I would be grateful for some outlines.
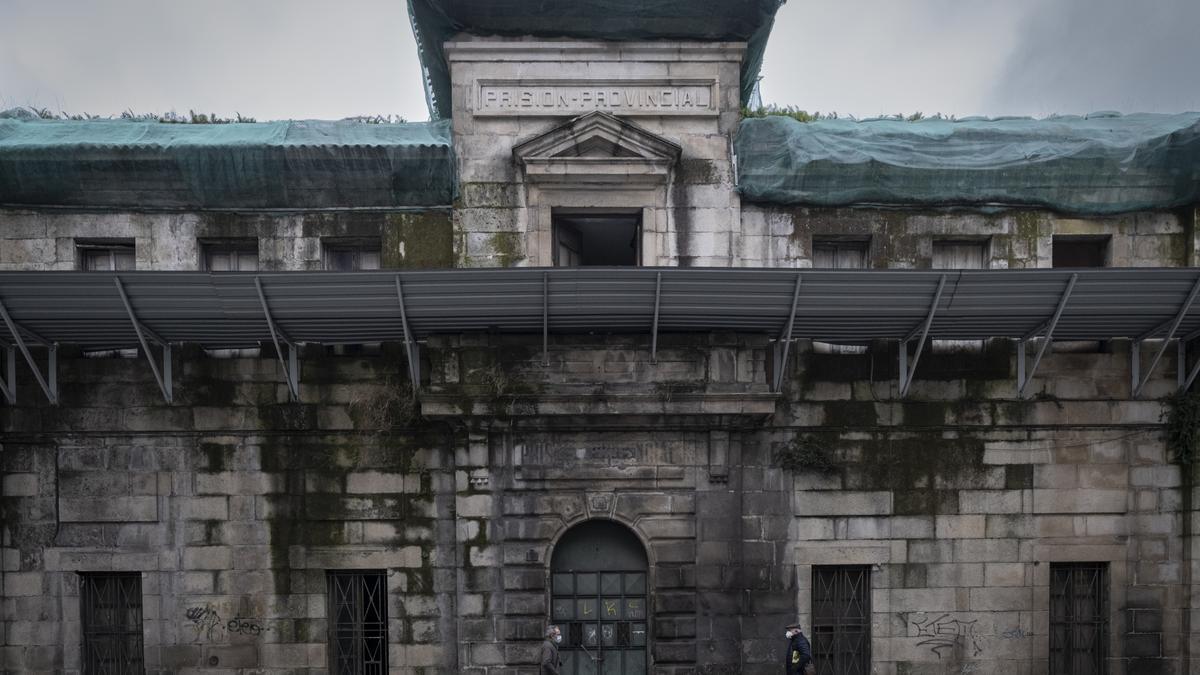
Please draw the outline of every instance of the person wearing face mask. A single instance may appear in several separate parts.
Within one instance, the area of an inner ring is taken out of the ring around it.
[[[804,635],[799,624],[793,624],[786,627],[785,636],[789,642],[785,654],[785,674],[790,675],[815,675],[816,670],[812,655],[811,646],[808,640]]]
[[[551,625],[546,629],[545,638],[541,648],[540,661],[540,671],[541,675],[559,675],[561,666],[558,646],[562,640],[561,630],[556,625]]]

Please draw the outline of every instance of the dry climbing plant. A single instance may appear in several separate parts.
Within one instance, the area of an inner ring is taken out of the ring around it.
[[[797,435],[789,442],[776,449],[772,458],[774,464],[780,468],[793,473],[808,472],[814,472],[824,474],[830,474],[835,472],[837,468],[828,453],[816,439],[806,436]]]
[[[1164,399],[1166,407],[1162,415],[1166,428],[1166,443],[1174,461],[1180,464],[1189,465],[1195,461],[1200,450],[1200,392],[1179,392]]]

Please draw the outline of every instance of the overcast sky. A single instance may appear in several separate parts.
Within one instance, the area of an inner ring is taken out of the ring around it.
[[[1200,110],[1200,0],[792,0],[780,11],[765,58],[763,89],[765,102],[862,117],[917,111],[958,115],[1043,115],[1110,110],[1127,112]],[[116,114],[129,108],[137,112],[195,111],[231,116],[236,112],[261,119],[336,118],[367,114],[400,115],[415,121],[428,117],[404,0],[207,0],[198,3],[157,0],[0,0],[0,106],[33,105],[71,113]]]

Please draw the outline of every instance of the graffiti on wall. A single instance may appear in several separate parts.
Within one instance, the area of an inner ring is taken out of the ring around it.
[[[190,623],[195,632],[194,641],[221,641],[228,635],[245,635],[256,637],[271,629],[264,626],[261,619],[236,616],[225,622],[217,609],[208,603],[201,606],[188,607],[185,611],[185,617]]]
[[[983,651],[982,642],[977,631],[978,620],[967,620],[955,618],[950,613],[930,614],[922,612],[901,614],[905,621],[914,632],[911,636],[920,639],[916,645],[927,648],[940,659],[947,653],[959,648],[969,652],[972,657],[979,657]]]

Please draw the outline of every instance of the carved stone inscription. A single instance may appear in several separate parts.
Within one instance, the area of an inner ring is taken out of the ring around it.
[[[567,439],[543,438],[526,442],[522,449],[521,464],[526,465],[564,468],[581,465],[601,466],[645,463],[648,444],[643,442],[615,443],[613,444],[592,442],[578,445]]]
[[[598,110],[627,115],[713,115],[717,113],[717,86],[715,81],[679,80],[648,81],[644,80],[620,81],[480,81],[474,113],[478,116],[497,115],[575,115]]]

